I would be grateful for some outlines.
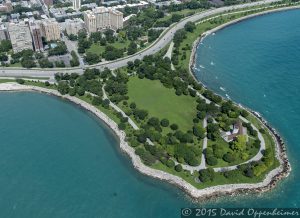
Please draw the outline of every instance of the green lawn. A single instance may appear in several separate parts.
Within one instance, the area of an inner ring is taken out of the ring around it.
[[[16,62],[18,63],[10,64],[9,67],[22,67],[21,63],[20,62]]]
[[[93,43],[90,48],[86,50],[86,54],[88,52],[94,53],[98,55],[101,55],[105,50],[105,46],[102,46],[98,43]],[[107,45],[111,45],[115,47],[116,48],[120,49],[123,48],[127,48],[130,42],[131,41],[127,40],[123,42],[119,41],[117,41],[111,44],[107,44]]]
[[[2,79],[1,77],[0,82],[0,83],[13,82],[15,82],[15,80],[11,79]]]
[[[136,77],[130,77],[128,84],[128,90],[129,102],[135,102],[138,108],[147,110],[150,116],[157,117],[161,119],[165,118],[169,119],[170,123],[174,123],[178,124],[180,129],[184,131],[190,130],[193,125],[193,119],[196,115],[196,107],[197,103],[192,97],[188,96],[177,96],[174,89],[170,89],[166,88],[158,81],[154,81],[146,79],[140,79]]]

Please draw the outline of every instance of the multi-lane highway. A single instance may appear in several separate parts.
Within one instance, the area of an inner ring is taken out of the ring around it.
[[[165,31],[164,35],[154,42],[148,47],[141,51],[133,55],[118,59],[114,61],[107,62],[103,62],[93,65],[87,66],[85,67],[102,69],[106,67],[110,69],[115,69],[124,66],[126,66],[128,61],[133,61],[136,59],[141,59],[145,56],[149,55],[154,54],[160,50],[164,47],[173,39],[174,33],[178,30],[183,28],[186,23],[190,21],[195,22],[208,17],[214,15],[228,11],[261,5],[274,2],[279,2],[282,0],[266,0],[244,4],[229,6],[213,9],[198,13],[184,19],[173,25]],[[55,73],[60,72],[64,72],[71,73],[73,72],[82,73],[84,69],[80,68],[80,67],[60,69],[59,68],[45,69],[36,69],[14,68],[8,68],[0,67],[0,76],[9,76],[14,77],[18,76],[35,77],[52,77]]]

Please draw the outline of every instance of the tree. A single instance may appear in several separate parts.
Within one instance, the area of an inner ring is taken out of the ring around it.
[[[229,152],[223,155],[223,160],[229,163],[231,163],[235,161],[236,159],[233,153],[229,153]]]
[[[175,167],[175,169],[177,172],[181,172],[183,169],[183,168],[181,164],[177,164]]]
[[[133,41],[130,42],[127,52],[129,56],[130,55],[131,55],[137,52],[137,44]]]
[[[25,80],[20,78],[18,78],[17,77],[16,82],[20,84],[24,84],[25,82]]]
[[[198,126],[194,126],[193,129],[193,134],[197,137],[201,138],[202,140],[205,136],[205,129],[197,125]]]
[[[185,30],[189,32],[193,32],[194,31],[196,27],[195,23],[189,21],[189,22],[186,23],[184,27]]]
[[[186,38],[186,34],[187,32],[183,29],[179,29],[181,30],[177,30],[174,35],[173,40],[174,43],[177,48],[181,42]]]
[[[236,139],[233,144],[232,148],[234,149],[232,150],[243,151],[246,149],[247,137],[246,135],[238,135],[236,138]]]
[[[8,52],[11,48],[12,50],[12,45],[10,40],[2,40],[0,44],[0,52]]]
[[[171,159],[168,159],[166,163],[166,164],[169,168],[173,168],[175,166],[175,162]]]
[[[8,61],[8,56],[5,54],[0,54],[0,60],[1,62]]]
[[[68,94],[69,90],[69,86],[67,82],[65,81],[60,81],[58,82],[58,86],[57,88],[59,92],[63,95]]]
[[[92,102],[92,104],[97,106],[101,104],[102,102],[102,101],[101,97],[95,96],[94,95]]]
[[[240,111],[241,116],[242,116],[246,118],[249,114],[249,112],[245,110],[241,110],[241,113]]]
[[[27,68],[31,68],[36,67],[36,63],[34,61],[32,57],[27,57],[29,58],[22,58],[21,63],[22,67]]]
[[[126,124],[124,123],[120,123],[119,122],[118,127],[120,130],[125,130],[126,128]]]
[[[215,174],[214,170],[212,168],[209,168],[201,170],[199,172],[199,179],[203,182],[209,182],[214,180]]]
[[[206,159],[206,163],[211,166],[217,165],[218,161],[216,157],[212,156],[207,156]]]
[[[168,127],[169,125],[169,120],[167,119],[162,119],[160,123],[162,127]]]
[[[77,87],[76,88],[76,92],[79,96],[83,96],[85,93],[85,91],[83,87],[79,86]]]
[[[171,124],[170,128],[173,130],[177,130],[178,129],[178,125],[176,124]]]
[[[69,91],[69,95],[71,96],[75,96],[76,94],[76,89],[74,88],[70,88]]]
[[[49,49],[48,54],[49,56],[62,55],[67,54],[68,50],[67,52],[67,47],[64,42],[58,42],[56,47],[52,48]]]
[[[70,63],[70,64],[72,67],[79,66],[80,62],[79,64],[79,59],[75,51],[71,51],[72,60],[71,58]]]
[[[99,62],[100,58],[99,55],[95,54],[96,53],[87,52],[84,58],[84,60],[90,64],[94,64]]]
[[[53,68],[53,63],[48,60],[48,58],[41,58],[43,59],[39,59],[38,62],[41,68]]]

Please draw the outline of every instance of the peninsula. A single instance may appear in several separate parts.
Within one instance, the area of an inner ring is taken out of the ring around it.
[[[288,175],[291,169],[285,151],[284,143],[278,134],[258,113],[234,103],[215,94],[196,81],[191,71],[193,67],[194,51],[202,36],[211,33],[224,25],[239,21],[243,17],[258,15],[273,10],[280,10],[298,7],[296,3],[283,3],[261,7],[257,4],[244,10],[240,6],[233,11],[216,15],[212,14],[199,22],[199,19],[181,23],[183,26],[170,35],[172,42],[163,47],[159,47],[150,54],[144,52],[142,57],[133,56],[102,66],[91,66],[76,72],[76,69],[56,72],[52,79],[18,77],[15,81],[10,78],[0,79],[0,91],[36,91],[61,97],[75,103],[93,113],[108,125],[120,139],[120,148],[129,155],[135,168],[144,174],[175,184],[196,199],[200,199],[227,194],[250,192],[262,192],[274,187],[277,182]],[[110,64],[123,63],[126,60],[126,65],[122,64],[118,67],[110,67]],[[29,74],[34,71],[34,76],[38,75],[38,70],[28,70]],[[15,73],[7,76],[15,77]],[[39,76],[45,76],[42,72]]]

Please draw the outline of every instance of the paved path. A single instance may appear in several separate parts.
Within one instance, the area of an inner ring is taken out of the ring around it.
[[[206,160],[204,152],[207,147],[207,137],[206,135],[204,139],[203,139],[202,154],[201,160],[201,164],[199,165],[200,169],[205,169],[206,167]],[[205,117],[203,121],[203,128],[206,128],[207,126],[207,118]]]
[[[209,10],[195,14],[182,20],[177,23],[173,24],[170,28],[166,29],[161,37],[154,42],[148,47],[141,51],[133,55],[126,57],[113,61],[108,61],[89,66],[90,68],[94,68],[103,69],[107,67],[110,69],[115,69],[124,66],[126,66],[128,61],[133,61],[136,59],[141,59],[145,56],[149,55],[154,54],[171,42],[176,31],[183,28],[186,23],[190,21],[192,22],[196,22],[207,17],[233,10],[262,5],[264,4],[282,1],[280,0],[263,0],[265,1],[260,1],[231,6],[222,7],[214,9]],[[52,76],[58,72],[64,72],[73,73],[71,72],[83,73],[83,69],[79,67],[75,68],[55,69],[35,69],[13,68],[6,68],[0,67],[0,76]]]
[[[252,124],[251,123],[252,128],[258,132],[258,137],[261,143],[260,146],[260,148],[257,154],[253,157],[247,161],[246,160],[243,164],[249,163],[255,161],[260,161],[263,156],[262,151],[266,149],[265,142],[265,141],[262,135],[256,127]],[[214,169],[215,172],[223,172],[232,170],[237,169],[238,165],[234,165],[234,166],[225,167],[215,168]],[[242,116],[238,117],[243,121],[247,123],[249,123],[249,121],[243,117]]]
[[[115,110],[116,110],[116,111],[121,113],[123,117],[127,117],[128,119],[128,123],[132,126],[134,130],[138,130],[139,128],[130,117],[125,114],[125,112],[112,102],[110,101],[109,105]],[[106,99],[110,100],[109,99],[106,93],[105,88],[105,84],[102,88],[103,93],[103,97],[104,101]]]
[[[170,45],[166,54],[165,54],[163,58],[168,57],[171,61],[173,48],[174,47],[174,43],[175,42],[171,41]],[[171,63],[171,69],[174,70],[175,70],[175,68],[172,62]]]

